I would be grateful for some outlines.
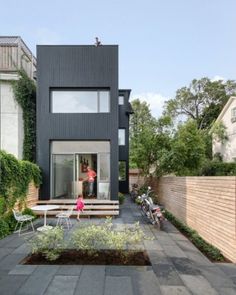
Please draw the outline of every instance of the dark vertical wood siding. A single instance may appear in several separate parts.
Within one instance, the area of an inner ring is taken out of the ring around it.
[[[126,130],[125,137],[125,145],[123,146],[119,146],[119,161],[125,161],[126,163],[126,180],[124,181],[119,181],[119,192],[126,193],[130,192],[129,191],[129,115],[127,112],[129,108],[129,100],[130,90],[119,90],[119,95],[125,96],[124,97],[124,105],[119,105],[119,128],[124,129]]]
[[[38,84],[37,99],[37,161],[43,172],[43,184],[39,194],[41,199],[50,199],[50,141],[55,140],[109,140],[111,145],[111,199],[117,199],[118,193],[118,46],[114,45],[97,47],[93,46],[40,46],[37,46],[37,80]],[[111,97],[111,108],[110,113],[82,114],[54,114],[50,113],[50,88],[109,88]]]

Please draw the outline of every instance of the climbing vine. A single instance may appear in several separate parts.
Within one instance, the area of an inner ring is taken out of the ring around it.
[[[13,89],[16,100],[21,107],[23,112],[24,130],[23,156],[23,159],[28,161],[35,162],[36,160],[36,88],[35,84],[33,80],[29,78],[24,70],[19,70],[18,72],[19,76],[18,80],[13,82]]]
[[[0,204],[0,208],[2,213],[6,212],[13,208],[16,202],[20,202],[18,203],[23,205],[27,195],[29,185],[31,181],[38,187],[41,182],[41,175],[39,167],[35,164],[28,161],[21,160],[17,160],[13,155],[9,154],[4,151],[0,151]]]

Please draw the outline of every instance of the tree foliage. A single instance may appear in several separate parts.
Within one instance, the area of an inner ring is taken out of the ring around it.
[[[170,139],[169,146],[170,146],[169,150],[166,150],[162,157],[159,160],[159,174],[174,173],[177,175],[191,175],[195,173],[201,166],[205,158],[205,143],[200,130],[198,130],[196,122],[194,120],[190,120],[185,123],[179,126],[177,131],[173,138]]]
[[[208,78],[203,78],[198,80],[194,79],[188,87],[183,87],[177,90],[175,98],[170,100],[166,102],[165,109],[165,113],[175,118],[181,115],[185,116],[196,121],[198,129],[204,129],[209,128],[212,122],[216,119],[226,103],[230,96],[236,93],[236,82],[231,80],[225,82],[221,80],[216,81],[212,81]]]
[[[152,116],[150,111],[149,106],[146,102],[142,102],[138,99],[132,101],[132,106],[134,113],[131,117],[130,122],[130,161],[131,167],[136,167],[141,168],[144,174],[147,175],[149,174],[149,170],[151,166],[156,160],[156,120]]]

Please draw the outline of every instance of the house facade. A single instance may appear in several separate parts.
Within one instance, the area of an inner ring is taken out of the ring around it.
[[[235,162],[236,160],[236,97],[231,96],[221,112],[216,121],[216,123],[222,122],[226,128],[226,131],[228,139],[223,142],[213,138],[213,142],[212,149],[213,155],[217,154],[218,153],[221,155],[224,162]]]
[[[28,76],[33,79],[33,74],[36,68],[36,60],[32,53],[21,38],[18,36],[0,36],[0,149],[8,152],[14,155],[19,159],[22,159],[23,149],[23,142],[24,136],[23,123],[22,110],[14,98],[12,83],[13,82],[19,79],[17,71],[19,69],[24,69]]]
[[[112,45],[96,46],[86,45],[59,46],[37,46],[37,163],[41,167],[43,175],[43,183],[40,193],[40,200],[55,199],[72,199],[81,194],[88,198],[88,166],[96,173],[93,190],[93,198],[117,200],[119,191],[128,192],[128,159],[129,117],[131,110],[129,100],[130,90],[118,90],[118,45]]]

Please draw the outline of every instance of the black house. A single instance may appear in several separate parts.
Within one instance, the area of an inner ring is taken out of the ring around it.
[[[129,102],[130,90],[118,90],[118,45],[93,46],[89,45],[80,46],[49,46],[39,45],[37,49],[37,80],[38,84],[37,111],[37,162],[43,173],[43,183],[40,194],[40,199],[44,200],[56,198],[72,199],[82,194],[88,198],[88,166],[96,172],[92,198],[118,200],[118,192],[128,192],[129,184],[128,180],[129,130],[129,116],[132,111]]]

